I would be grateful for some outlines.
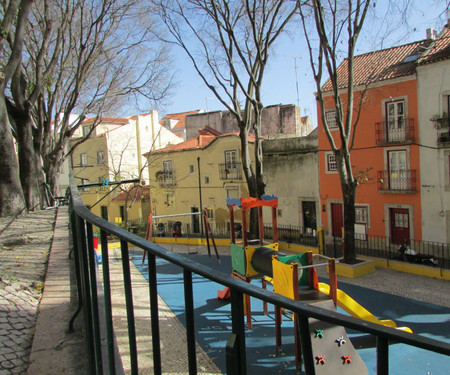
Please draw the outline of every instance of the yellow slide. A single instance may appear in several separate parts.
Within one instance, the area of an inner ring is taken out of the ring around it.
[[[338,289],[337,292],[337,304],[345,311],[352,316],[363,320],[382,325],[398,329],[407,332],[412,333],[412,330],[408,327],[398,327],[394,321],[390,320],[381,320],[376,317],[343,291]],[[329,285],[325,283],[318,283],[319,291],[329,296],[330,289]]]

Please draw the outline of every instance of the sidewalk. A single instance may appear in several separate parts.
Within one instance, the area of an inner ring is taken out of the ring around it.
[[[19,374],[82,374],[87,373],[84,350],[85,346],[80,333],[79,322],[75,333],[66,334],[69,320],[76,308],[76,291],[70,281],[68,221],[68,207],[60,207],[58,212],[54,209],[35,212],[15,218],[0,218],[0,375]]]

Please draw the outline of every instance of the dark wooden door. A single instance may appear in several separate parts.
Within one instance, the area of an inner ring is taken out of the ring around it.
[[[390,208],[390,223],[392,243],[397,244],[402,244],[405,240],[409,244],[410,235],[409,214],[409,210],[404,208]]]
[[[316,221],[316,203],[313,201],[302,201],[303,223],[304,228],[307,228],[315,230],[317,229],[316,226],[317,226]]]
[[[338,237],[342,237],[343,219],[343,208],[341,203],[331,203],[331,214],[332,226],[331,224],[332,230],[332,235]]]
[[[200,216],[198,215],[193,215],[192,218],[192,232],[195,233],[200,233],[200,222],[199,220]],[[191,213],[198,213],[199,211],[200,210],[196,207],[191,207]]]

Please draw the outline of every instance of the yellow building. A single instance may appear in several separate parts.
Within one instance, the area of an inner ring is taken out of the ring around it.
[[[142,150],[161,148],[182,142],[181,138],[158,123],[158,112],[152,111],[148,114],[123,118],[103,117],[99,119],[86,119],[71,140],[70,147],[85,137],[90,137],[83,142],[77,145],[71,156],[71,162],[74,175],[77,185],[97,184],[108,179],[108,182],[128,180],[143,180],[142,172],[146,161],[142,154]],[[100,186],[81,188],[80,194],[85,205],[91,208],[93,213],[111,222],[116,222],[116,218],[124,216],[120,214],[120,203],[111,203],[113,199],[123,191],[127,191],[132,186],[128,185]],[[133,200],[134,208],[128,207],[127,220],[142,220],[146,223],[149,208],[140,206],[144,204],[149,205],[149,201]],[[108,195],[114,187],[118,187],[112,193]]]
[[[203,209],[207,209],[209,220],[213,229],[229,230],[229,213],[226,203],[226,197],[248,197],[248,190],[242,167],[241,156],[241,143],[238,133],[221,134],[212,128],[207,127],[199,131],[199,136],[190,139],[182,143],[146,153],[148,161],[149,179],[151,187],[151,209],[154,216],[185,214],[199,212]],[[200,216],[176,216],[157,219],[156,223],[164,222],[170,229],[172,222],[181,221],[183,233],[201,233]],[[254,137],[249,135],[249,149],[252,158],[254,153]],[[240,213],[236,212],[236,222],[241,222]]]

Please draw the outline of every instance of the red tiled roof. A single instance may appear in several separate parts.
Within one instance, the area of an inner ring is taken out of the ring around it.
[[[421,65],[432,63],[450,58],[450,29],[448,24],[438,37],[423,54],[419,59],[418,64]]]
[[[131,187],[126,191],[122,192],[113,199],[111,200],[114,201],[126,201],[127,199],[127,191],[128,193],[128,201],[130,202],[133,200],[139,201],[144,200],[149,200],[150,198],[150,188],[149,184],[144,186],[135,187]]]
[[[97,120],[101,123],[112,123],[121,124],[123,125],[128,123],[128,119],[124,118],[108,117],[101,117]],[[85,118],[82,123],[84,124],[87,123],[91,123],[95,121],[96,120],[95,116],[94,118]]]
[[[414,60],[413,56],[422,52],[431,42],[429,39],[400,46],[371,52],[354,57],[354,85],[362,85],[414,74],[418,56]],[[341,89],[348,87],[348,61],[346,58],[339,66],[337,70],[338,82],[338,88]],[[332,85],[330,79],[323,85],[322,89],[324,92],[332,90]],[[405,60],[409,56],[411,56],[411,61]]]
[[[404,45],[381,50],[368,53],[354,57],[354,85],[362,85],[414,74],[417,66],[435,62],[450,58],[450,32],[449,25],[447,25],[436,40],[429,39],[415,42]],[[337,70],[338,80],[338,88],[341,89],[348,87],[348,60],[346,59],[340,65]],[[333,90],[330,79],[321,87],[324,92]]]
[[[199,129],[199,136],[189,139],[184,142],[175,145],[171,145],[166,147],[162,149],[154,150],[143,155],[148,156],[149,154],[153,154],[171,152],[190,150],[198,149],[206,147],[218,137],[223,136],[234,135],[239,136],[239,132],[237,132],[222,134],[216,130],[207,126],[203,129]],[[255,142],[255,136],[252,134],[247,137],[250,142]]]

